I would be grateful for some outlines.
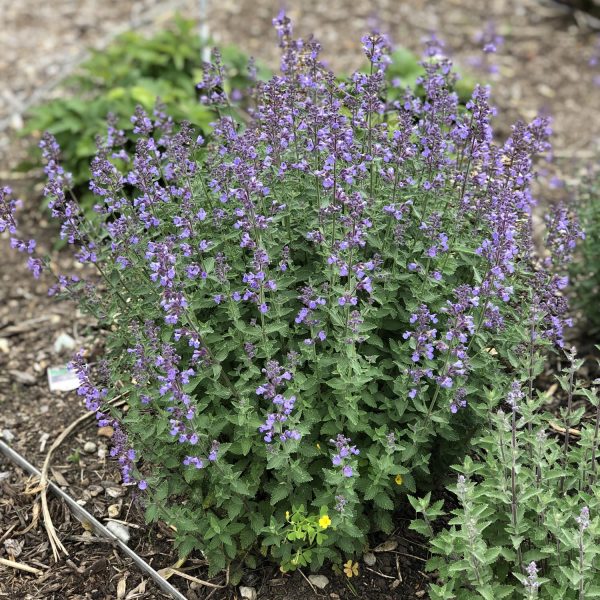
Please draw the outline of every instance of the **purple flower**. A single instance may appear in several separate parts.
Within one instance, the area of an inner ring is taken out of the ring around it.
[[[342,466],[342,474],[346,477],[352,477],[354,472],[351,463],[352,457],[358,455],[359,451],[355,446],[350,446],[351,440],[342,434],[338,434],[337,439],[331,439],[330,443],[334,445],[337,451],[338,452],[332,456],[332,465],[336,467]]]
[[[35,279],[39,279],[44,266],[42,261],[37,258],[28,257],[28,268],[33,275]]]
[[[266,367],[262,369],[262,373],[266,376],[267,382],[259,386],[256,390],[256,394],[271,400],[278,410],[268,414],[265,423],[259,427],[259,431],[264,434],[263,439],[269,445],[278,432],[280,441],[284,442],[291,439],[295,440],[299,440],[301,436],[298,431],[287,426],[287,423],[296,403],[296,396],[292,395],[286,399],[282,392],[278,392],[278,388],[284,388],[292,378],[291,373],[283,368],[278,361],[272,360],[267,362]]]

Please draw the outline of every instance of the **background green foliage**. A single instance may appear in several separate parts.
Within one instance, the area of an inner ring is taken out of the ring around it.
[[[600,290],[600,171],[596,168],[589,170],[583,182],[576,192],[576,199],[579,219],[586,236],[578,246],[578,259],[572,264],[571,275],[574,286],[574,305],[580,312],[580,316],[585,326],[586,333],[596,344],[600,339],[600,309],[598,301]]]
[[[106,117],[111,112],[118,117],[117,126],[129,134],[133,128],[130,118],[138,104],[148,111],[152,111],[158,97],[166,105],[168,114],[177,122],[188,121],[206,135],[215,116],[211,109],[198,103],[195,84],[202,79],[202,43],[193,20],[176,18],[170,26],[149,38],[132,31],[120,35],[104,49],[92,51],[91,57],[80,66],[76,73],[64,82],[65,95],[31,108],[23,135],[37,134],[47,131],[54,135],[61,148],[63,167],[72,174],[78,199],[84,207],[90,205],[92,200],[88,187],[90,176],[89,165],[96,151],[96,137],[106,133]],[[390,87],[390,100],[400,99],[405,90],[417,88],[417,80],[424,72],[417,56],[408,49],[400,47],[393,52],[386,77],[396,87]],[[231,99],[233,90],[243,91],[250,83],[247,72],[248,56],[234,45],[221,48],[224,65],[227,71],[226,90]],[[455,87],[462,103],[467,101],[473,89],[473,81],[469,78],[458,80]],[[36,145],[32,145],[31,158],[21,165],[22,170],[40,166],[40,155]],[[259,80],[267,80],[271,72],[260,62],[257,66]]]
[[[202,44],[194,21],[177,18],[170,28],[161,31],[149,38],[135,32],[127,32],[118,37],[105,49],[93,51],[90,58],[82,64],[76,73],[65,81],[64,86],[68,93],[61,97],[32,108],[23,133],[29,134],[47,131],[53,134],[61,147],[64,168],[73,175],[76,190],[83,205],[90,196],[87,186],[90,176],[89,165],[96,151],[95,138],[106,133],[106,117],[110,112],[118,116],[118,127],[128,133],[133,129],[130,118],[138,104],[151,112],[158,97],[167,107],[167,112],[176,122],[187,121],[203,132],[209,131],[209,124],[214,118],[214,112],[198,102],[195,86],[202,78]],[[249,83],[247,72],[248,57],[233,45],[222,48],[223,59],[227,70],[227,91],[246,88]],[[35,148],[33,160],[21,166],[26,169],[39,164],[39,151]],[[259,77],[268,76],[268,70],[259,66]]]
[[[389,100],[400,100],[407,89],[413,90],[416,96],[422,98],[424,97],[424,91],[422,86],[418,85],[418,79],[424,75],[424,70],[417,55],[405,47],[397,47],[390,55],[391,61],[385,73],[386,79],[390,85],[388,92]],[[461,104],[466,104],[470,98],[476,83],[474,79],[469,75],[457,72],[458,77],[454,84],[454,89],[457,94]]]

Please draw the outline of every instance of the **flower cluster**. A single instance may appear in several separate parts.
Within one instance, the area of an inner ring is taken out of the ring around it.
[[[332,458],[332,464],[336,467],[341,467],[342,474],[346,477],[352,477],[354,473],[353,468],[351,464],[353,456],[357,456],[360,452],[356,447],[350,445],[351,440],[342,434],[338,434],[337,439],[331,439],[330,443],[335,446],[336,452]]]
[[[277,361],[273,360],[268,362],[266,366],[262,371],[267,379],[267,383],[260,385],[256,390],[256,394],[265,398],[270,399],[277,408],[277,412],[268,414],[266,422],[258,430],[264,434],[264,440],[268,443],[272,442],[277,430],[279,430],[279,441],[284,442],[287,440],[298,440],[302,437],[296,429],[283,429],[280,425],[286,422],[291,414],[296,402],[296,396],[292,395],[287,398],[277,389],[284,387],[286,383],[292,380],[292,375],[289,371],[284,369]]]

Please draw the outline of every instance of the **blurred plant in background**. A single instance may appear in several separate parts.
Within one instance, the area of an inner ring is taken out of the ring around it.
[[[600,334],[600,307],[598,303],[600,291],[600,170],[596,167],[590,167],[583,181],[575,191],[575,201],[580,223],[585,233],[585,239],[581,241],[578,247],[578,258],[571,264],[570,275],[573,281],[573,305],[579,312],[582,325],[587,336],[597,341]]]
[[[148,38],[136,32],[128,32],[119,36],[105,49],[93,51],[91,57],[64,83],[65,95],[32,108],[22,134],[36,134],[47,131],[53,134],[61,147],[63,164],[66,170],[72,173],[75,190],[83,206],[90,206],[93,198],[88,186],[91,175],[89,165],[97,149],[95,141],[98,136],[105,134],[107,114],[111,113],[118,117],[114,125],[129,135],[133,129],[130,118],[138,104],[151,111],[158,98],[167,108],[167,114],[177,122],[185,120],[204,133],[208,131],[215,112],[198,101],[196,84],[202,77],[202,44],[194,21],[176,18],[171,26]],[[252,83],[248,71],[248,56],[232,45],[220,50],[227,73],[226,90],[232,99],[241,99],[244,90]],[[41,155],[36,147],[31,161],[20,166],[25,169],[41,165]],[[258,77],[267,78],[270,74],[264,66],[258,65]]]

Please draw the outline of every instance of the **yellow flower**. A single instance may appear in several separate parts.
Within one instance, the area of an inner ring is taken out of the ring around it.
[[[316,445],[316,448],[320,450],[321,448],[320,444],[318,442],[314,445]]]
[[[403,479],[402,475],[398,474],[395,478],[395,483],[398,485],[402,485],[403,481]]]
[[[328,515],[323,515],[319,520],[319,524],[322,529],[325,529],[331,525],[331,521]]]
[[[289,511],[286,511],[285,516],[286,520],[289,520],[290,516],[290,515]]]
[[[351,560],[349,560],[344,564],[344,568],[343,570],[347,577],[350,578],[353,576],[358,576],[359,571],[358,568],[358,563]]]

